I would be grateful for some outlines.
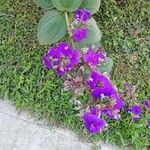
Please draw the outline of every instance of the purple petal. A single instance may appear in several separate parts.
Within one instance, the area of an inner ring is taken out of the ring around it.
[[[78,9],[75,13],[75,16],[76,20],[83,22],[81,23],[86,23],[88,20],[92,15],[90,11],[86,9],[80,8],[82,9]]]
[[[97,99],[102,97],[102,94],[104,94],[105,90],[97,87],[94,89],[93,90],[91,93],[92,97],[95,97],[93,98]]]
[[[140,120],[140,116],[136,116],[135,118],[134,116],[132,120],[135,122],[139,121]]]
[[[147,123],[150,128],[150,119],[148,119]]]
[[[126,109],[126,112],[129,112],[133,114],[133,116],[140,116],[142,112],[141,106],[137,105],[133,105],[132,107]]]
[[[49,57],[58,58],[60,57],[60,52],[56,49],[52,47],[49,48],[51,49],[49,49],[47,54]]]
[[[113,117],[113,111],[111,109],[107,108],[106,108],[101,111],[102,113],[102,115],[105,115],[110,119],[114,118]]]
[[[73,38],[76,42],[80,42],[86,39],[88,34],[88,29],[84,27],[85,28],[78,28],[73,31]]]
[[[145,100],[144,103],[145,107],[148,109],[150,109],[150,100]]]
[[[87,82],[88,84],[91,88],[95,88],[99,80],[99,74],[96,72],[92,72]]]
[[[106,124],[105,120],[102,119],[97,117],[96,115],[93,115],[89,113],[85,113],[87,114],[84,114],[83,119],[85,128],[89,131],[89,132],[94,134],[99,132],[104,128]]]
[[[87,82],[89,86],[93,89],[92,92],[92,96],[95,98],[101,98],[102,93],[104,96],[109,96],[114,95],[116,94],[116,90],[115,89],[108,78],[101,74],[96,72],[92,72],[90,77],[88,81]]]
[[[91,50],[90,50],[85,54],[84,54],[83,58],[85,62],[86,62],[94,66],[96,66],[99,62],[99,55],[95,52]]]
[[[132,113],[136,115],[140,115],[142,111],[141,106],[137,105],[135,105],[131,107],[132,111]]]
[[[127,113],[132,112],[132,109],[130,108],[128,108],[125,110]]]
[[[63,76],[65,73],[66,72],[58,67],[56,70],[56,71],[59,76]]]
[[[64,56],[68,56],[71,55],[72,51],[72,48],[67,44],[69,43],[62,42],[60,44],[59,42],[58,49],[57,50],[61,52]]]
[[[97,107],[93,107],[90,109],[90,113],[93,115],[97,115],[99,111]]]
[[[116,95],[114,98],[116,102],[115,101],[114,109],[120,110],[121,109],[125,106],[125,103]]]
[[[77,50],[73,50],[72,53],[70,60],[71,64],[74,65],[78,64],[80,56],[80,52]]]
[[[52,67],[52,65],[50,60],[48,56],[46,55],[48,54],[44,54],[42,58],[42,61],[44,65],[47,69],[51,69]]]

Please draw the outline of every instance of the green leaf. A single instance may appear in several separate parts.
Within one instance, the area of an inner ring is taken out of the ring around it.
[[[81,7],[89,9],[93,14],[97,12],[98,11],[100,6],[101,0],[83,0],[82,5],[81,3]]]
[[[80,6],[82,2],[82,0],[52,0],[53,5],[59,10],[62,11],[67,11],[72,12],[78,9]]]
[[[51,10],[50,9],[54,8],[53,4],[52,4],[51,0],[33,0],[37,5],[43,8],[47,9]]]
[[[62,39],[65,35],[67,31],[67,27],[64,14],[56,10],[50,10],[52,11],[48,11],[41,19],[38,26],[38,34],[37,32],[38,39],[40,43],[40,44],[44,45],[45,44],[52,44],[57,42]]]
[[[82,43],[89,44],[93,44],[99,42],[101,40],[101,36],[102,36],[101,32],[98,26],[97,25],[97,24],[94,18],[91,18],[87,23],[88,30],[88,34],[87,38],[81,43],[84,44]]]
[[[109,75],[111,73],[113,66],[113,60],[111,58],[107,57],[105,62],[101,62],[99,66],[99,69],[102,73],[107,72]]]

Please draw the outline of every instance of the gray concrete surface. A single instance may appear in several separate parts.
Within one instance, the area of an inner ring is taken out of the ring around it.
[[[88,150],[92,149],[93,145],[89,143],[85,143],[81,142],[73,132],[66,129],[58,128],[52,126],[50,127],[46,126],[46,123],[43,121],[38,122],[33,119],[29,114],[24,112],[20,113],[16,110],[14,106],[9,103],[11,102],[0,100],[0,150]],[[101,148],[98,149],[105,150],[117,150],[117,148],[111,145],[102,143],[103,142],[99,142],[98,144]]]

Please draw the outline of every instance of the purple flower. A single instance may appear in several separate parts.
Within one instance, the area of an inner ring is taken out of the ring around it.
[[[118,119],[116,120],[120,119],[120,116],[119,111],[114,109],[115,108],[110,107],[106,107],[101,110],[101,115],[104,116],[104,115],[108,117],[110,119]]]
[[[140,116],[135,116],[137,117],[133,117],[133,121],[135,122],[140,120]]]
[[[124,110],[128,113],[132,112],[132,109],[130,108],[128,108]]]
[[[114,117],[113,110],[109,108],[104,108],[101,112],[102,116],[105,115],[110,119],[113,119]]]
[[[90,11],[86,9],[80,8],[82,9],[78,9],[75,14],[75,19],[82,22],[82,23],[86,23],[92,15]]]
[[[47,69],[51,69],[53,66],[55,62],[54,59],[54,56],[56,60],[57,56],[56,58],[57,54],[57,50],[55,48],[51,47],[50,48],[47,54],[45,54],[42,56],[42,60],[44,65]]]
[[[60,42],[62,43],[59,43],[57,48],[56,49],[54,48],[50,48],[47,54],[44,54],[43,58],[42,56],[42,60],[46,68],[51,69],[53,68],[58,74],[62,76],[65,72],[69,72],[76,64],[77,66],[80,56],[80,55],[79,51],[75,50],[66,43],[64,42]]]
[[[149,124],[147,124],[150,128],[150,120],[149,118],[147,122]]]
[[[52,67],[51,61],[47,55],[48,54],[44,54],[42,58],[42,60],[44,65],[47,69],[51,69]]]
[[[69,44],[68,46],[68,43],[62,42],[58,44],[57,52],[58,50],[58,52],[64,54],[62,55],[69,56],[71,54],[72,54],[73,49],[72,48]]]
[[[142,109],[141,111],[141,106],[137,105],[135,105],[131,107],[132,111],[133,114],[137,115],[141,115]]]
[[[85,128],[89,131],[89,132],[94,134],[99,132],[104,128],[106,124],[105,120],[102,119],[97,117],[97,116],[90,113],[85,113],[83,117],[83,120]]]
[[[123,108],[125,105],[125,103],[120,99],[118,95],[117,95],[113,96],[113,97],[115,101],[115,103],[113,107],[115,110],[119,110]]]
[[[96,98],[101,98],[103,96],[111,96],[115,94],[116,94],[116,90],[115,89],[108,78],[105,76],[97,72],[93,71],[90,76],[90,77],[87,82],[90,87],[92,90],[91,94],[94,98],[98,99]]]
[[[90,108],[90,113],[94,115],[99,115],[100,114],[100,110],[96,107],[94,106]]]
[[[150,109],[150,100],[145,100],[144,103],[145,107],[148,109]]]
[[[140,120],[140,116],[142,112],[141,106],[137,105],[133,105],[132,107],[126,109],[126,112],[130,112],[132,115],[133,121],[139,121]]]
[[[88,29],[84,27],[85,28],[77,28],[74,30],[73,31],[73,36],[72,36],[75,41],[77,42],[81,42],[87,38],[88,33]]]
[[[98,65],[100,60],[104,60],[105,59],[105,55],[104,54],[101,50],[100,48],[97,52],[90,48],[89,49],[84,55],[83,58],[85,62],[92,66],[97,66]]]

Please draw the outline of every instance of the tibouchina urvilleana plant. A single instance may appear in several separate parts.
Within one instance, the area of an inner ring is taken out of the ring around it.
[[[92,15],[98,11],[100,6],[100,0],[34,0],[37,5],[45,9],[46,11],[45,15],[39,21],[37,34],[38,38],[40,44],[44,45],[49,44],[50,46],[49,50],[42,56],[42,61],[45,67],[45,68],[54,70],[59,76],[65,79],[63,87],[63,90],[68,90],[72,91],[73,95],[70,101],[74,108],[79,110],[78,116],[81,116],[84,126],[90,133],[95,134],[103,131],[108,128],[108,123],[107,123],[109,119],[115,119],[119,120],[121,116],[120,112],[125,106],[125,112],[130,113],[132,117],[132,121],[139,121],[141,116],[142,111],[142,107],[138,104],[131,104],[126,103],[126,107],[123,95],[119,93],[115,85],[110,81],[109,75],[112,69],[113,65],[112,59],[107,57],[100,45],[101,36],[101,32],[95,20]],[[144,104],[148,115],[150,111],[150,100],[145,100]],[[85,92],[89,94],[87,102],[83,104],[81,97]],[[148,119],[146,124],[150,127],[150,120]],[[126,85],[130,91],[131,92],[129,85]]]

